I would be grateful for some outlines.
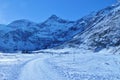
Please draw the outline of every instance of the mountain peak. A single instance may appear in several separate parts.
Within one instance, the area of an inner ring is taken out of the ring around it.
[[[53,15],[48,18],[50,19],[58,19],[59,17],[55,15]]]
[[[53,15],[49,17],[44,23],[50,24],[54,22],[63,23],[74,23],[76,21],[72,21],[64,19],[63,19],[55,15]]]
[[[55,15],[50,16],[45,22],[50,23],[52,22],[50,21],[54,22],[57,22],[62,21],[64,20]]]
[[[21,20],[16,20],[9,24],[16,23],[25,23],[32,22],[26,19],[19,19]]]
[[[16,20],[9,24],[7,25],[10,26],[14,27],[23,26],[33,25],[37,24],[33,22],[26,19],[19,19],[21,20]]]

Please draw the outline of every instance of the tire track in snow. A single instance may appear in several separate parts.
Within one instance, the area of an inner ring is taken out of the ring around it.
[[[61,75],[59,74],[49,67],[50,66],[46,63],[45,62],[46,59],[50,57],[47,56],[46,58],[46,55],[41,58],[38,58],[31,61],[26,64],[23,68],[20,75],[18,80],[68,80],[66,79]]]

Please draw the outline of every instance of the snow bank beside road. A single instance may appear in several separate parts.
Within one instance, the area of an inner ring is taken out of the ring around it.
[[[120,80],[120,55],[103,54],[95,54],[97,53],[92,54],[86,53],[88,54],[68,54],[55,57],[52,59],[47,60],[49,64],[50,64],[60,73],[66,77],[72,80]]]

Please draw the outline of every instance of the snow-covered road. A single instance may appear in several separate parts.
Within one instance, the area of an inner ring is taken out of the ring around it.
[[[92,54],[93,53],[85,54],[52,54],[40,53],[38,54],[1,54],[0,57],[0,80],[120,80],[120,55],[106,54],[100,54],[96,53]]]
[[[25,65],[21,71],[22,71],[20,74],[19,79],[17,80],[68,80],[64,78],[54,70],[51,68],[51,66],[46,63],[45,64],[45,60],[49,58],[48,56],[42,56],[42,57],[35,59],[34,59],[30,61]]]

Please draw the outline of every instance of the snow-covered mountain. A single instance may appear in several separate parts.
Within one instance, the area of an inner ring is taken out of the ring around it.
[[[65,20],[60,18],[55,15],[53,15],[50,17],[45,21],[41,23],[36,23],[25,19],[13,21],[13,22],[7,25],[0,25],[0,51],[5,52],[24,51],[30,51],[44,49],[56,47],[61,45],[62,43],[64,47],[70,46],[69,47],[81,47],[89,49],[96,51],[99,51],[104,48],[117,47],[120,45],[120,30],[119,24],[120,26],[120,3],[118,2],[117,4],[110,6],[97,12],[93,12],[90,14],[78,20],[74,21]]]
[[[73,21],[65,20],[60,18],[55,15],[53,15],[50,17],[45,21],[41,23],[37,23],[27,20],[24,19],[20,20],[13,21],[13,22],[7,25],[0,25],[0,51],[2,52],[6,52],[23,51],[30,51],[44,49],[55,47],[60,45],[67,41],[68,41],[74,37],[77,33],[80,33],[85,30],[85,29],[89,24],[92,21],[88,21],[90,20],[88,19],[92,17],[89,14],[88,16],[81,19],[77,21]]]
[[[64,47],[66,47],[66,45],[70,47],[72,46],[76,47],[75,46],[80,48],[84,48],[96,51],[99,51],[105,48],[108,49],[112,47],[114,51],[120,50],[120,23],[120,3],[117,3],[117,4],[110,6],[95,13],[94,14],[91,19],[88,20],[91,21],[92,21],[89,26],[89,27],[86,28],[82,33],[82,34],[80,33],[75,36],[72,40],[66,43]]]

